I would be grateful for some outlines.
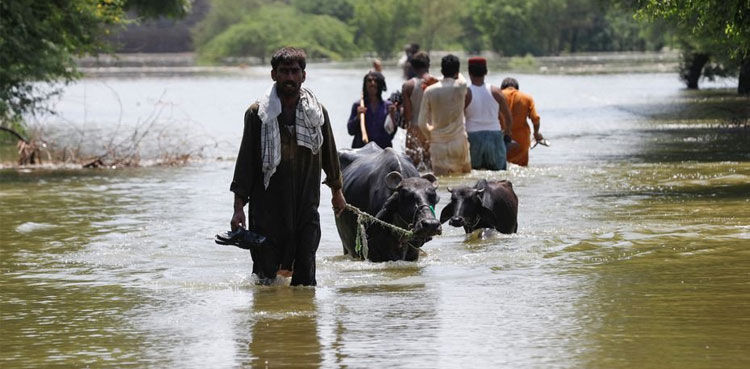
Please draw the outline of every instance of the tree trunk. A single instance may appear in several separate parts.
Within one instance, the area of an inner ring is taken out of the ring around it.
[[[684,60],[683,78],[686,82],[688,89],[698,89],[698,83],[704,66],[709,60],[709,55],[704,53],[694,53],[685,57]]]
[[[740,69],[738,87],[738,94],[750,94],[750,56],[746,56],[744,60],[742,61]]]

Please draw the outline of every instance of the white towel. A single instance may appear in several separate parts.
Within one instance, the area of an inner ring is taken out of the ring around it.
[[[277,116],[282,112],[281,102],[276,92],[276,83],[274,83],[259,101],[259,116],[261,123],[262,168],[264,177],[264,189],[268,187],[271,178],[281,160],[280,134]],[[324,142],[321,128],[324,123],[323,109],[317,99],[310,90],[303,87],[300,91],[300,99],[297,107],[295,123],[295,129],[297,144],[310,149],[315,156]]]

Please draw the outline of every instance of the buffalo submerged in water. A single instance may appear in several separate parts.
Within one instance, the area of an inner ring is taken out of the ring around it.
[[[357,228],[357,215],[351,211],[346,211],[336,219],[337,228],[344,247],[344,253],[356,258],[367,259],[374,262],[405,260],[416,261],[419,257],[419,248],[433,236],[441,234],[441,225],[433,210],[439,199],[436,191],[438,186],[437,178],[429,173],[421,176],[410,160],[391,148],[382,149],[373,142],[360,149],[341,149],[339,153],[343,177],[343,192],[349,204],[385,222],[410,231],[414,234],[410,239],[405,239],[392,230],[375,223],[366,226],[367,248],[358,251],[356,246]]]
[[[452,227],[463,227],[466,233],[470,233],[475,230],[485,228],[494,229],[505,234],[517,233],[518,199],[511,182],[506,180],[492,181],[481,179],[473,187],[461,186],[448,190],[451,194],[451,202],[442,210],[440,219],[441,223],[449,222]]]

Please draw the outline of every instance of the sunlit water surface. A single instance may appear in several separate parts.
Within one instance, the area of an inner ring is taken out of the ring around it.
[[[519,233],[468,241],[461,229],[445,227],[443,235],[426,244],[420,261],[376,264],[343,257],[330,206],[330,191],[322,187],[321,218],[323,235],[318,254],[318,288],[255,287],[249,252],[213,244],[213,235],[228,228],[233,196],[228,192],[245,109],[269,86],[268,68],[255,68],[238,75],[170,78],[87,79],[68,87],[57,107],[62,115],[49,118],[46,124],[108,125],[145,119],[159,100],[171,104],[170,116],[193,135],[218,144],[208,160],[183,167],[105,170],[7,170],[0,172],[0,268],[0,366],[7,368],[58,367],[141,367],[230,368],[240,367],[411,368],[746,368],[750,366],[750,153],[747,127],[722,124],[728,120],[747,119],[747,99],[737,99],[731,91],[686,92],[673,74],[581,76],[517,75],[522,89],[535,96],[544,134],[553,146],[533,149],[530,168],[512,166],[508,172],[475,171],[466,176],[441,178],[439,212],[450,198],[445,188],[486,178],[511,179],[519,198]],[[351,145],[344,126],[352,103],[359,95],[362,72],[311,65],[307,83],[329,110],[339,148]],[[391,92],[401,83],[395,69],[386,73]],[[492,73],[488,81],[498,84],[505,75]],[[728,112],[720,120],[710,113],[713,108]]]

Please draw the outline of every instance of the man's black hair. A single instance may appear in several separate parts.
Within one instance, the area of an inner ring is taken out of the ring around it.
[[[518,90],[519,90],[519,85],[517,80],[513,78],[509,77],[503,80],[501,84],[501,89],[504,89],[508,87],[513,87]]]
[[[427,53],[423,51],[419,51],[410,59],[410,63],[413,69],[428,69],[430,65],[430,59]]]
[[[371,71],[364,76],[362,89],[363,93],[363,99],[367,102],[369,98],[367,88],[367,78],[371,77],[375,78],[378,89],[377,99],[382,102],[382,92],[386,91],[387,89],[384,75],[379,72]]]
[[[452,54],[448,54],[442,58],[441,63],[441,72],[443,76],[452,78],[459,72],[460,66],[460,62],[457,56]]]
[[[306,54],[304,50],[298,48],[290,47],[283,47],[275,52],[272,56],[271,61],[272,69],[276,70],[280,64],[287,64],[291,63],[298,62],[300,68],[304,71],[306,66]]]
[[[405,53],[409,56],[413,55],[419,51],[420,49],[420,45],[416,43],[409,43],[411,44],[407,44],[405,48]]]
[[[468,69],[469,74],[472,76],[478,77],[482,77],[486,75],[487,73],[487,66],[484,64],[469,64]]]

